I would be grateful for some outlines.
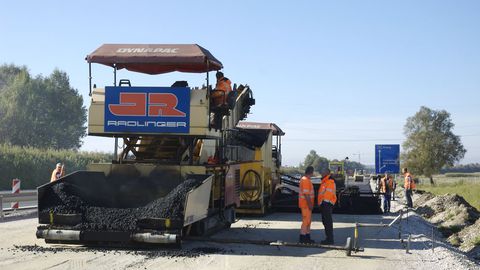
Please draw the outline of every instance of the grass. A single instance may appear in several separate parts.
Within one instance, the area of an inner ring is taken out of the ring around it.
[[[455,215],[455,214],[450,212],[445,218],[445,220],[447,220],[452,219]]]
[[[453,234],[457,233],[461,231],[463,227],[459,226],[439,226],[438,229],[445,237],[448,237]]]
[[[480,174],[478,173],[446,173],[445,172],[444,177],[448,178],[461,177],[471,177],[480,176]]]
[[[454,246],[458,247],[462,244],[461,243],[458,237],[454,237],[454,238],[449,239],[450,243]]]
[[[473,244],[476,246],[480,246],[480,235],[478,236],[474,239]]]
[[[433,177],[436,184],[435,186],[430,186],[428,178],[422,178],[417,188],[423,190],[430,192],[437,195],[443,195],[448,193],[453,194],[457,194],[463,197],[467,201],[474,207],[478,210],[480,210],[480,174],[476,173],[470,174],[462,174],[462,176],[456,176],[452,177],[447,174],[445,175],[436,175]]]

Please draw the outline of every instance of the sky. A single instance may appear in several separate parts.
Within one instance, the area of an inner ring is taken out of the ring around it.
[[[24,65],[34,74],[47,76],[56,68],[67,72],[72,86],[82,94],[87,108],[90,101],[88,94],[88,65],[83,58],[104,43],[157,43],[161,44],[196,43],[206,48],[223,63],[225,75],[235,83],[247,84],[252,88],[256,102],[247,121],[274,122],[286,132],[282,142],[283,165],[299,165],[312,148],[321,156],[331,159],[342,159],[347,156],[352,160],[374,165],[374,144],[401,144],[405,139],[403,128],[408,117],[412,116],[423,106],[438,110],[448,110],[455,125],[454,134],[460,135],[467,152],[461,163],[480,162],[480,15],[480,1],[250,1],[141,1],[19,1],[3,1],[0,11],[0,63]],[[120,71],[117,78],[129,78],[134,85],[167,86],[177,80],[188,80],[190,86],[199,86],[205,83],[205,75],[176,73],[152,76]],[[87,136],[81,150],[112,152],[114,147],[113,139]],[[99,86],[112,85],[113,77],[111,68],[95,65],[93,69],[93,82]]]

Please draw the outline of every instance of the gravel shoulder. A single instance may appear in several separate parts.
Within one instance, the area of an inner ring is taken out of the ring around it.
[[[34,237],[38,219],[32,218],[0,223],[0,269],[157,269],[161,268],[178,269],[291,269],[301,266],[305,269],[427,269],[479,269],[479,265],[469,260],[462,252],[448,244],[434,228],[435,247],[433,253],[431,246],[432,226],[421,217],[411,212],[402,221],[402,232],[405,239],[407,233],[412,235],[410,252],[406,253],[404,246],[398,239],[399,225],[385,228],[361,228],[359,232],[360,236],[360,247],[365,248],[365,252],[359,252],[348,258],[343,251],[312,248],[280,247],[239,244],[223,244],[207,242],[184,242],[182,250],[149,249],[142,250],[91,248],[69,245],[49,245]],[[230,228],[213,236],[217,238],[266,240],[279,240],[295,242],[298,238],[300,223],[300,215],[296,213],[276,213],[261,217],[242,218]],[[387,216],[375,215],[334,215],[335,239],[337,245],[344,245],[346,238],[353,236],[354,222],[376,224],[381,223],[386,224],[395,218],[395,213]],[[312,237],[318,241],[324,238],[323,228],[319,214],[313,214]],[[394,210],[399,210],[402,206],[393,201]]]

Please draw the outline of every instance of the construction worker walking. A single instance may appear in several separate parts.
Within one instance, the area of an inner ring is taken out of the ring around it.
[[[333,220],[332,218],[333,208],[337,200],[336,193],[336,187],[334,179],[331,178],[331,173],[329,169],[325,169],[322,173],[322,178],[318,193],[318,204],[320,208],[322,216],[322,222],[325,229],[326,239],[322,240],[320,244],[330,245],[334,243],[333,230]]]
[[[397,186],[397,182],[394,180],[392,180],[393,184],[392,195],[392,199],[393,201],[397,200],[395,198],[395,194]]]
[[[409,173],[407,168],[404,168],[403,171],[405,179],[404,182],[405,193],[405,197],[407,202],[407,207],[412,208],[413,208],[413,204],[412,197],[413,189],[417,188],[416,187],[413,177],[410,173]]]
[[[381,179],[381,185],[380,190],[384,195],[383,194],[384,199],[383,204],[384,213],[388,213],[390,212],[391,198],[391,194],[393,190],[393,180],[391,176],[386,173],[385,172],[385,176]]]
[[[310,232],[312,211],[314,203],[314,190],[313,185],[310,178],[313,175],[314,169],[312,166],[308,166],[305,171],[305,175],[301,178],[299,186],[299,207],[301,210],[302,217],[302,221],[299,240],[300,243],[314,243],[310,236]]]

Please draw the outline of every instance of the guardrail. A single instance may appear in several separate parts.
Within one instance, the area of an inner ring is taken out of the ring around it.
[[[38,192],[35,191],[31,192],[25,192],[17,194],[0,194],[0,219],[4,219],[4,211],[14,210],[12,209],[3,209],[3,203],[20,202],[26,202],[37,201],[37,193]],[[19,210],[24,209],[30,209],[37,208],[37,206],[31,206],[27,207],[23,207],[19,208]]]

